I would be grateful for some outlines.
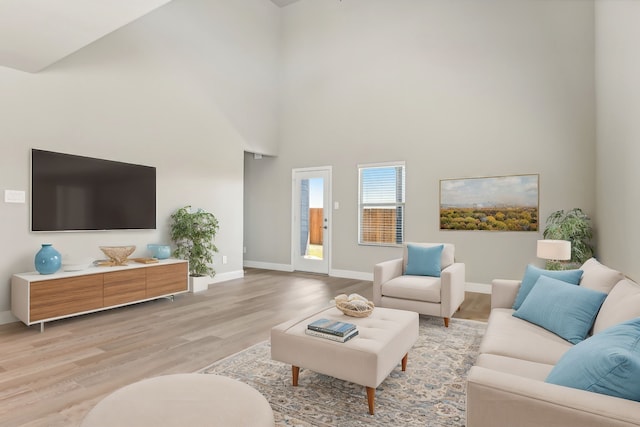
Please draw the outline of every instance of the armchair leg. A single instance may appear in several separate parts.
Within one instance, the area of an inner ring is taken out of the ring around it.
[[[449,325],[449,321],[450,319],[448,317],[444,317],[444,323],[445,327],[447,327],[448,329]]]

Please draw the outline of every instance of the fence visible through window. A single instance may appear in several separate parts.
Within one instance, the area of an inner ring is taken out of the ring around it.
[[[391,163],[359,166],[359,244],[386,245],[402,244],[404,240],[404,215],[405,193],[405,166],[403,161]]]

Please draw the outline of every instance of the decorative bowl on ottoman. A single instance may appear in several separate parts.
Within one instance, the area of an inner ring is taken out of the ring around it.
[[[337,308],[346,315],[354,317],[368,317],[372,312],[374,308],[374,303],[368,300],[364,297],[358,294],[352,294],[348,296],[345,294],[337,295],[334,300]]]
[[[128,245],[126,246],[100,246],[99,249],[108,257],[110,262],[115,266],[127,265],[127,258],[135,251],[136,247],[135,245]]]

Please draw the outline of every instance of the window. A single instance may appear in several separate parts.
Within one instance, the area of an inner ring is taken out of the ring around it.
[[[394,162],[390,163],[359,165],[359,244],[384,245],[391,245],[402,244],[404,240],[405,176],[405,162]]]

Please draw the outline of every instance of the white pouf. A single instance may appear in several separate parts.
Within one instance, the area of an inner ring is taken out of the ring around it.
[[[385,308],[375,308],[369,317],[359,318],[346,316],[334,306],[317,313],[296,318],[273,327],[271,331],[271,358],[292,365],[292,384],[297,387],[299,368],[304,368],[340,379],[365,386],[370,414],[374,415],[375,399],[375,390],[399,363],[405,371],[409,351],[417,340],[419,333],[419,315],[415,312]],[[359,335],[344,343],[337,342],[312,336],[306,334],[307,325],[322,318],[326,319],[353,323],[358,327]]]
[[[230,426],[273,427],[275,423],[272,410],[267,400],[256,390],[248,385],[236,380],[222,376],[206,374],[176,374],[145,379],[117,390],[103,399],[90,411],[82,422],[81,427],[146,427],[171,427]]]

